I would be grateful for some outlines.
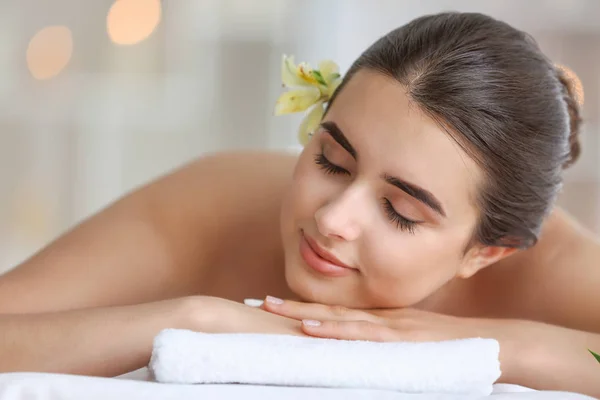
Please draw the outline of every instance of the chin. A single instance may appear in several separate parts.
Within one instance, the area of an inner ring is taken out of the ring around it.
[[[297,264],[292,266],[286,264],[285,273],[285,277],[288,288],[297,296],[300,301],[309,302],[319,302],[318,297],[319,299],[318,293],[316,293],[314,285],[310,281],[310,277],[307,277],[303,270],[302,272]]]
[[[332,279],[325,277],[317,277],[298,262],[286,263],[285,270],[285,277],[288,288],[297,296],[300,301],[307,302],[331,305],[341,305],[349,307],[357,307],[360,306],[350,300],[356,298],[356,291],[352,289],[352,283],[339,278]]]

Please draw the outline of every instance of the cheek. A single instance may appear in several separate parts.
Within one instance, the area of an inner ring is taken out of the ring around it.
[[[314,215],[319,199],[314,195],[319,193],[318,188],[320,184],[318,173],[312,164],[311,154],[308,149],[305,149],[300,156],[294,170],[291,183],[283,199],[281,213],[281,221],[282,233],[287,234],[295,232],[298,228],[297,225],[299,221],[305,220]]]
[[[366,277],[367,290],[375,302],[394,307],[409,306],[414,305],[429,296],[455,276],[460,264],[463,245],[462,240],[446,232],[417,230],[415,235],[401,233],[395,234],[388,233],[379,235],[365,244],[364,252],[366,259],[362,261],[368,266]]]
[[[289,191],[289,202],[296,218],[301,219],[312,218],[321,205],[326,203],[331,191],[335,186],[331,184],[330,180],[315,164],[312,158],[312,153],[305,151],[300,158],[296,166],[293,177],[293,181]]]
[[[407,233],[382,233],[374,236],[365,247],[370,259],[369,264],[378,266],[378,274],[392,276],[396,275],[400,276],[417,274],[421,275],[445,269],[460,262],[463,244],[462,235],[434,230],[425,230],[417,228],[415,235]]]

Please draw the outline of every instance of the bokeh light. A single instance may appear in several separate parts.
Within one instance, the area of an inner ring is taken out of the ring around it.
[[[49,79],[59,74],[67,65],[71,58],[73,50],[73,43],[72,34],[69,28],[65,26],[48,26],[37,32],[32,38],[29,43],[26,54],[27,65],[33,77],[40,80]]]
[[[149,37],[159,24],[162,12],[160,0],[116,0],[109,10],[107,17],[107,32],[110,38],[115,44],[124,45],[131,45],[136,44]]]

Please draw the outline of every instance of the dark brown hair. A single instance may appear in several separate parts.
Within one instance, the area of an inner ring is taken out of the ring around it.
[[[581,151],[577,137],[581,119],[569,80],[542,52],[531,36],[489,16],[476,13],[443,13],[420,17],[380,38],[355,61],[329,103],[329,108],[345,85],[358,70],[367,69],[392,77],[406,88],[412,102],[438,122],[483,170],[485,179],[478,193],[480,218],[472,239],[485,245],[526,248],[536,243],[543,220],[551,210],[562,183],[562,169],[575,161]]]

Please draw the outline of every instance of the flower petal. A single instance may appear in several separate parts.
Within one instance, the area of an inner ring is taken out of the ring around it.
[[[282,59],[281,72],[281,77],[283,85],[287,87],[293,87],[310,86],[307,82],[298,75],[298,67],[294,63],[294,56],[289,56],[283,55]]]
[[[304,118],[299,128],[298,134],[298,138],[301,145],[305,146],[309,142],[310,138],[310,133],[314,132],[317,128],[323,117],[324,113],[324,108],[323,101],[319,101],[314,107]]]
[[[313,74],[313,70],[309,64],[304,62],[300,63],[297,67],[297,74],[299,78],[303,80],[306,84],[313,86],[319,86],[319,82]]]
[[[296,89],[283,93],[276,102],[275,109],[275,115],[279,115],[304,111],[317,102],[321,96],[321,93],[318,88],[312,87],[308,87],[306,88]]]
[[[341,83],[343,79],[340,77],[339,77],[336,79],[328,85],[328,87],[327,98],[330,99]]]
[[[331,60],[324,60],[319,63],[318,67],[320,72],[327,84],[331,83],[335,79],[339,77],[339,67],[336,63]]]

